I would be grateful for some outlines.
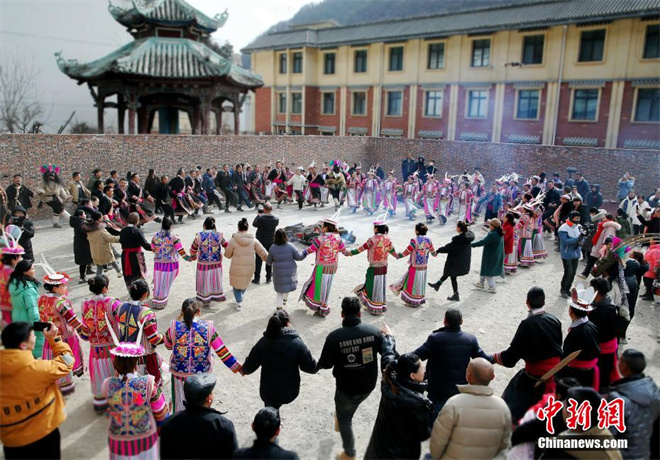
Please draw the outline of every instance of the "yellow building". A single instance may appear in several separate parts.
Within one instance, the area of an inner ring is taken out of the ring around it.
[[[633,148],[660,149],[660,0],[553,0],[512,6],[503,6],[446,14],[343,26],[328,21],[261,36],[242,51],[251,54],[253,72],[262,76],[265,86],[255,91],[254,124],[256,133],[390,136],[416,138]]]

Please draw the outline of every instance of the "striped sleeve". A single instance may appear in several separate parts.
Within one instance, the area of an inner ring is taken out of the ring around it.
[[[317,251],[319,248],[321,244],[319,238],[315,238],[309,248],[307,248],[305,252],[308,254],[310,254]]]
[[[198,251],[199,247],[198,240],[198,236],[196,236],[191,246],[190,251],[190,256],[191,260],[194,260],[197,256]]]
[[[211,339],[211,346],[218,356],[227,367],[235,373],[242,369],[240,364],[227,348],[221,338],[218,334],[216,330],[214,330]]]
[[[143,333],[146,337],[149,343],[151,343],[154,347],[162,343],[163,343],[164,339],[162,334],[158,332],[156,318],[155,314],[151,309],[147,309],[144,314],[144,326]]]
[[[187,254],[180,240],[180,239],[177,238],[174,243],[174,248],[179,254],[181,256],[185,258],[187,258]]]
[[[407,256],[411,254],[415,249],[414,244],[414,240],[411,240],[409,244],[403,252],[396,255],[396,258],[399,259]]]
[[[80,335],[86,340],[88,340],[88,335],[84,335],[84,330],[82,325],[73,309],[69,300],[63,297],[58,303],[58,311],[71,327],[73,327],[78,333]]]
[[[165,347],[169,350],[172,350],[174,343],[173,336],[174,332],[173,327],[174,329],[174,324],[165,332],[164,337],[164,343]]]
[[[154,380],[152,376],[150,376],[149,381],[151,389],[151,393],[150,404],[157,426],[160,427],[169,415],[168,405],[167,405],[165,397],[160,387],[156,386]]]
[[[371,239],[368,239],[364,244],[357,248],[350,251],[351,256],[352,255],[356,255],[368,250],[370,245]],[[340,246],[340,250],[341,252],[341,248]]]

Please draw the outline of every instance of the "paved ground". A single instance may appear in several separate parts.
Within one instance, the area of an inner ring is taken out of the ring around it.
[[[475,333],[487,353],[500,351],[507,346],[521,320],[526,316],[525,295],[529,287],[540,284],[546,291],[548,311],[560,317],[565,332],[570,322],[565,301],[558,296],[561,263],[552,243],[546,239],[550,252],[550,258],[530,270],[524,270],[508,278],[506,284],[498,284],[498,293],[494,295],[471,287],[477,281],[482,249],[473,251],[473,273],[458,280],[462,301],[457,304],[445,300],[451,293],[450,283],[443,285],[438,293],[432,291],[423,307],[416,309],[406,307],[390,293],[387,314],[383,317],[364,316],[364,321],[378,325],[384,320],[393,328],[399,352],[411,351],[423,343],[429,333],[440,326],[445,310],[450,306],[457,306],[463,311],[465,330]],[[330,370],[314,375],[303,375],[300,396],[281,410],[283,425],[280,442],[283,447],[296,450],[303,459],[331,459],[341,451],[340,435],[333,431],[333,397],[335,385]],[[260,337],[275,306],[275,293],[271,285],[264,284],[248,288],[242,311],[235,311],[233,301],[213,305],[203,315],[203,319],[212,319],[230,351],[242,362]],[[63,458],[107,458],[106,417],[95,415],[92,406],[89,377],[85,374],[77,383],[76,393],[67,398],[68,419],[62,427]],[[296,303],[299,291],[292,295],[288,308],[294,325],[314,356],[318,359],[327,333],[341,325],[339,305],[342,298],[361,282],[367,267],[366,253],[348,260],[342,259],[333,285],[331,313],[326,319],[313,316],[303,303]],[[250,426],[253,416],[262,405],[259,395],[259,373],[244,377],[236,376],[216,360],[214,372],[218,378],[214,407],[227,412],[226,416],[234,422],[240,446],[250,445],[253,438]],[[637,315],[629,328],[630,346],[643,351],[651,363],[647,372],[660,382],[660,356],[656,339],[660,322],[660,308],[640,300]],[[44,252],[55,269],[77,274],[72,252],[73,231],[69,228],[54,229],[45,221],[39,223],[34,241],[35,253]],[[183,299],[195,295],[195,265],[182,262],[181,272],[174,285],[169,308],[157,312],[160,331],[164,331],[178,312]],[[380,393],[379,386],[357,411],[354,422],[359,457],[364,454],[376,416]],[[276,211],[282,225],[304,222],[310,224],[333,212],[332,208],[298,210],[293,205]],[[354,231],[359,244],[371,235],[373,218],[359,212],[355,215],[344,213],[340,223]],[[414,234],[412,222],[396,216],[388,222],[391,236],[397,250],[402,250]],[[218,229],[231,236],[240,217],[253,218],[255,212],[216,214]],[[445,228],[434,224],[429,234],[437,247],[448,242],[454,231],[454,217]],[[202,219],[198,219],[174,228],[188,248],[195,233],[201,229]],[[499,395],[513,374],[521,367],[521,362],[516,369],[496,368],[496,379],[492,384]],[[390,283],[401,276],[407,267],[405,261],[390,260]],[[81,299],[89,293],[86,285],[80,286],[71,284],[71,297],[78,311]],[[429,278],[434,281],[441,275],[444,262],[443,256],[431,260]],[[127,297],[123,283],[111,273],[111,294],[123,299]],[[311,272],[313,262],[311,257],[299,264],[299,288]],[[153,222],[144,228],[148,239],[159,227]],[[169,358],[169,352],[160,346],[159,351],[164,358]],[[486,232],[476,229],[477,239],[483,237]],[[170,394],[170,379],[167,375],[166,392]],[[86,360],[89,346],[82,342]]]

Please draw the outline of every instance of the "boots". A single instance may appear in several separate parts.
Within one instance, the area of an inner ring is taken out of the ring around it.
[[[448,297],[447,300],[452,301],[460,301],[459,293],[455,291],[453,295]]]
[[[442,284],[442,281],[440,280],[439,280],[435,283],[428,283],[428,286],[431,287],[436,290],[437,292]]]

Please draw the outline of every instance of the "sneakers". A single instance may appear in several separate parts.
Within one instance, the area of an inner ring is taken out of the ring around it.
[[[242,303],[237,303],[235,307],[235,308],[237,311],[241,311],[242,309]]]
[[[569,294],[564,291],[560,291],[560,297],[564,299],[567,299],[571,297]]]
[[[482,283],[474,283],[474,286],[479,289],[484,289],[484,284]]]
[[[77,283],[80,284],[85,284],[87,283],[87,279],[85,278],[80,278],[79,282]]]
[[[62,228],[62,226],[58,223],[53,223],[53,227],[56,228]]]
[[[492,287],[488,287],[486,290],[486,292],[493,294],[497,293],[496,292],[496,288]]]
[[[582,273],[580,273],[576,276],[581,279],[586,279],[587,277],[588,276]]]
[[[122,278],[123,275],[121,271],[118,271],[117,274],[117,278]]]

